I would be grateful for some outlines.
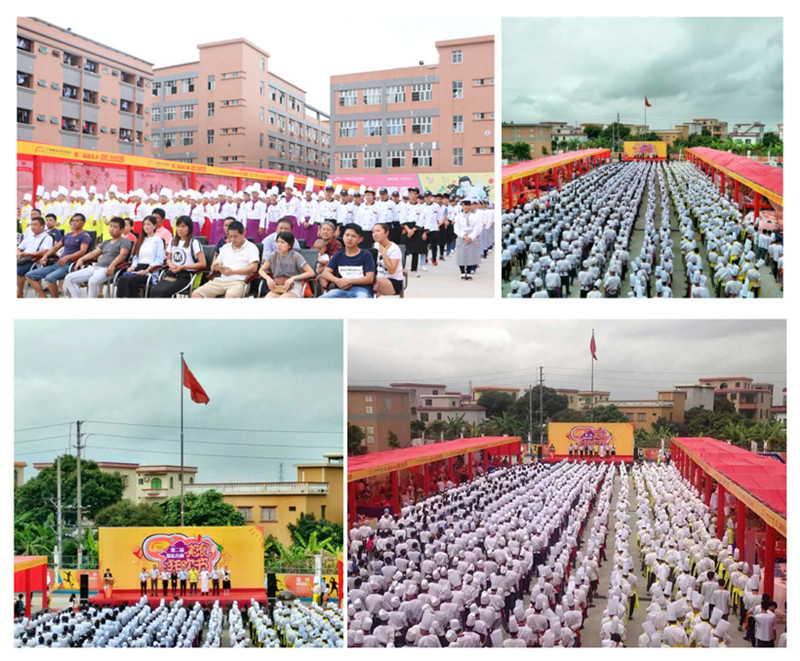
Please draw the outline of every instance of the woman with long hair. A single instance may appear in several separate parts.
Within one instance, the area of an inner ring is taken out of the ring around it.
[[[150,291],[150,296],[156,298],[168,298],[185,288],[196,272],[206,268],[206,262],[202,247],[197,239],[193,237],[193,223],[190,217],[185,215],[177,217],[176,224],[176,234],[167,249],[166,265],[167,269],[163,274],[159,281]]]
[[[372,235],[374,242],[374,247],[378,250],[377,263],[377,277],[373,290],[377,296],[386,295],[397,295],[403,291],[404,280],[401,249],[394,243],[389,240],[390,227],[387,223],[378,222],[372,229]]]
[[[160,266],[165,263],[166,255],[163,239],[155,234],[156,226],[154,217],[149,215],[143,219],[140,233],[132,250],[132,263],[129,269],[120,277],[117,287],[117,298],[138,297],[150,278],[154,278],[149,269],[154,266]]]

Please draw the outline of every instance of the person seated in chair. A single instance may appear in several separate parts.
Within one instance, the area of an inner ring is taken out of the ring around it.
[[[247,276],[257,271],[258,265],[258,250],[255,244],[246,239],[244,226],[240,221],[234,220],[229,223],[227,233],[230,241],[222,246],[211,268],[212,273],[219,273],[220,275],[206,283],[192,293],[192,298],[214,298],[223,294],[227,298],[240,298],[244,295],[246,286],[245,280]]]
[[[53,246],[53,239],[45,230],[45,224],[41,217],[33,217],[30,221],[31,232],[24,237],[22,241],[17,247],[17,298],[22,298],[25,276],[33,267]]]
[[[335,253],[319,278],[336,285],[337,289],[328,290],[321,298],[372,298],[375,278],[375,261],[370,251],[359,248],[359,243],[362,237],[362,228],[353,222],[344,226],[342,237],[345,248]]]
[[[31,286],[40,298],[47,298],[46,294],[41,283],[44,280],[53,298],[58,298],[58,281],[63,280],[69,271],[70,265],[85,255],[92,241],[91,236],[83,230],[85,223],[85,215],[76,212],[71,218],[69,222],[72,232],[66,235],[43,255],[39,261],[42,267],[31,270],[26,274],[26,278]],[[63,251],[57,262],[51,265],[47,264],[48,260],[56,255],[63,247]]]
[[[109,222],[108,229],[111,238],[105,241],[92,251],[76,261],[75,270],[65,276],[65,287],[72,298],[80,298],[80,283],[88,282],[88,298],[98,298],[101,288],[115,272],[118,264],[125,260],[131,248],[131,242],[122,237],[124,222],[121,218],[115,217]],[[96,259],[96,263],[90,265],[86,268],[80,268],[86,263]]]

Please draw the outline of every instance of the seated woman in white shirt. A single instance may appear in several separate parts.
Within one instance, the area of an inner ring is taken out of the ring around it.
[[[389,240],[389,226],[385,223],[376,223],[372,230],[374,246],[378,251],[377,264],[377,277],[373,289],[376,296],[387,295],[397,295],[403,291],[404,281],[401,250],[397,245]]]
[[[138,297],[145,286],[149,278],[154,277],[149,271],[150,267],[164,265],[166,257],[163,239],[155,235],[156,225],[153,216],[148,216],[143,219],[140,235],[137,239],[132,250],[132,266],[120,277],[117,287],[117,298]]]
[[[193,237],[193,223],[190,217],[185,215],[177,218],[176,223],[176,236],[171,240],[167,250],[167,258],[166,263],[167,269],[157,284],[151,288],[149,295],[155,298],[169,298],[184,289],[189,283],[197,271],[203,271],[206,267],[206,261],[202,247],[197,239]]]

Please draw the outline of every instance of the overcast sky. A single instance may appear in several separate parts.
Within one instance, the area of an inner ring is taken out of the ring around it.
[[[469,384],[527,388],[538,381],[538,366],[543,366],[546,387],[589,390],[591,365],[589,344],[594,327],[598,360],[594,363],[595,390],[610,390],[612,400],[656,399],[658,390],[696,383],[699,377],[746,376],[775,385],[775,403],[782,402],[782,390],[786,385],[786,338],[784,321],[689,321],[573,320],[569,321],[505,320],[432,320],[424,321],[350,321],[348,329],[348,346],[358,348],[348,354],[348,384],[385,386],[392,382],[444,383],[448,389],[469,393]]]
[[[306,103],[327,113],[329,109],[330,75],[419,65],[420,59],[427,64],[438,63],[435,41],[494,34],[496,19],[447,17],[422,20],[412,15],[393,16],[388,7],[356,0],[340,6],[320,3],[297,3],[291,6],[279,3],[200,4],[196,6],[183,3],[157,3],[125,18],[108,10],[108,2],[82,1],[78,5],[44,0],[27,14],[153,63],[157,67],[198,61],[198,44],[243,37],[270,54],[268,66],[270,71],[306,91]]]
[[[295,462],[323,461],[323,453],[343,452],[342,391],[342,321],[155,321],[103,320],[57,321],[40,320],[15,322],[15,431],[14,458],[28,463],[26,478],[33,476],[32,463],[51,461],[75,442],[74,427],[64,423],[82,420],[89,460],[180,465],[180,352],[210,398],[208,405],[192,403],[187,389],[184,396],[185,464],[199,467],[196,481],[278,481],[280,461],[284,466],[284,481],[296,480]],[[166,424],[164,428],[100,423]],[[261,431],[218,431],[212,429]]]
[[[502,22],[502,119],[518,123],[551,121],[611,123],[619,112],[622,123],[643,123],[645,95],[652,105],[647,111],[647,122],[653,129],[672,129],[677,124],[697,118],[717,118],[730,124],[760,121],[771,131],[783,120],[783,58],[782,19],[773,18],[504,18]]]

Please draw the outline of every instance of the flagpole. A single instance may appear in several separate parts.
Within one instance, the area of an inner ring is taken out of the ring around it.
[[[183,352],[181,352],[181,390],[180,423],[180,473],[179,477],[180,487],[180,526],[184,527],[184,417],[183,410],[184,388],[184,376],[185,370],[184,365]]]
[[[591,372],[591,376],[590,409],[590,422],[593,422],[594,395],[594,358],[590,351]],[[592,329],[592,337],[594,340],[594,329]]]

